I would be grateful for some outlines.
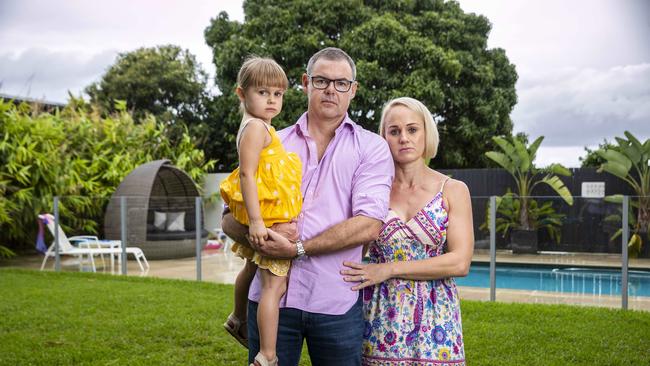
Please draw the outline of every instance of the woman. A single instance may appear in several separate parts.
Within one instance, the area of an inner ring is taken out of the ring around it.
[[[471,203],[468,189],[464,183],[450,178],[427,167],[426,160],[435,157],[439,140],[436,126],[428,109],[420,102],[411,98],[398,98],[387,103],[382,113],[380,133],[388,142],[395,165],[395,178],[392,186],[389,213],[379,238],[369,247],[370,264],[345,262],[344,281],[358,282],[351,290],[363,289],[365,325],[363,365],[465,365],[465,360],[458,292],[453,277],[468,275],[474,244]]]

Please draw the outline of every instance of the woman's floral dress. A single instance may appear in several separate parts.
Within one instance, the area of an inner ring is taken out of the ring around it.
[[[465,365],[464,344],[462,334],[460,306],[456,284],[453,278],[428,281],[417,281],[394,278],[377,285],[365,288],[363,294],[365,325],[363,349],[363,365]],[[448,215],[443,203],[442,190],[408,222],[404,222],[391,210],[387,221],[378,239],[370,248],[369,255],[371,263],[420,260],[444,254],[446,247],[446,233],[448,222]]]

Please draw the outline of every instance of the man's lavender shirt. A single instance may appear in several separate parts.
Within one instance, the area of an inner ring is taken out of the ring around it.
[[[316,143],[309,135],[307,116],[305,112],[294,125],[278,132],[286,150],[297,154],[303,162],[302,192],[303,198],[302,211],[298,218],[298,230],[302,240],[313,238],[333,226],[355,216],[363,216],[383,221],[387,216],[390,192],[394,173],[394,164],[387,143],[378,135],[364,129],[355,123],[346,115],[319,161]],[[362,258],[362,242],[359,246],[318,256],[308,256],[292,262],[286,295],[280,300],[280,306],[298,309],[309,312],[336,315],[344,314],[353,306],[358,297],[358,292],[350,289],[353,284],[344,282],[340,272],[344,261],[360,262]],[[258,272],[250,287],[249,299],[258,302],[261,294],[261,283]]]

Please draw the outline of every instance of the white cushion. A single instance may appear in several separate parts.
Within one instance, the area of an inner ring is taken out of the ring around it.
[[[156,230],[163,231],[166,229],[167,213],[163,212],[154,211],[154,227]]]
[[[166,231],[185,231],[184,220],[185,212],[167,212]]]

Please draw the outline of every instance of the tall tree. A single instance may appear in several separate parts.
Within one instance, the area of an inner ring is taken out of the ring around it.
[[[230,21],[225,11],[219,14],[205,31],[206,43],[213,48],[213,60],[217,69],[216,82],[223,94],[215,100],[211,120],[212,143],[207,152],[209,156],[219,156],[229,169],[237,162],[232,140],[239,124],[238,103],[233,94],[238,69],[244,59],[251,54],[273,57],[284,67],[293,88],[287,92],[283,112],[278,118],[280,127],[290,124],[306,109],[306,98],[299,89],[300,80],[310,56],[321,48],[333,46],[346,50],[357,62],[357,77],[360,87],[350,109],[351,117],[370,130],[377,130],[382,105],[392,97],[410,96],[421,100],[429,107],[439,123],[441,145],[439,156],[431,163],[438,168],[484,167],[490,163],[483,153],[493,148],[492,135],[511,135],[512,125],[509,115],[516,102],[515,83],[518,75],[502,49],[487,49],[487,40],[491,25],[486,17],[464,13],[456,2],[439,0],[404,1],[266,0],[248,0],[244,2],[245,23]]]
[[[104,111],[112,113],[116,111],[115,100],[124,100],[132,111],[136,120],[141,120],[147,113],[156,116],[158,121],[172,123],[181,121],[191,125],[201,122],[205,112],[205,99],[207,75],[201,68],[194,55],[174,45],[167,45],[150,48],[141,48],[131,52],[119,54],[115,62],[106,72],[99,81],[87,86],[86,91],[93,103],[99,105]]]

